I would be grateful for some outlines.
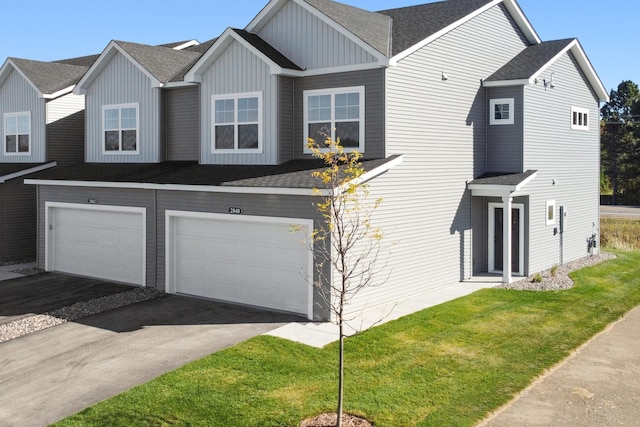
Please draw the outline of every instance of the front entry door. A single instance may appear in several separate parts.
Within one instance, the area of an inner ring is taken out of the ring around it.
[[[489,211],[489,270],[493,272],[499,272],[503,270],[503,246],[504,242],[503,237],[503,230],[504,210],[501,204],[490,204]],[[519,275],[523,274],[523,225],[523,220],[522,216],[523,210],[523,206],[514,204],[512,208],[511,241],[512,239],[511,269],[513,273]]]

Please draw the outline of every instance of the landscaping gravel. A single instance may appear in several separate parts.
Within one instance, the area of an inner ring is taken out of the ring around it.
[[[537,273],[526,278],[512,283],[499,285],[497,288],[520,290],[537,291],[565,290],[573,287],[574,283],[569,276],[569,273],[579,269],[591,266],[610,259],[616,258],[616,256],[610,253],[603,252],[576,260],[557,267],[555,274],[552,274],[552,269]],[[542,281],[537,283],[534,279],[537,274],[540,274]]]
[[[6,341],[16,338],[51,327],[117,308],[160,297],[163,293],[150,288],[134,288],[132,290],[98,298],[89,301],[81,302],[45,313],[26,317],[4,324],[0,324],[0,342]]]

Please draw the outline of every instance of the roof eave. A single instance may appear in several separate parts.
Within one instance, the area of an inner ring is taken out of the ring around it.
[[[10,73],[11,69],[17,72],[33,89],[36,93],[39,98],[44,98],[45,95],[17,65],[10,57],[5,62],[5,63],[0,70],[0,86],[4,84]]]
[[[532,78],[528,79],[523,79],[503,80],[483,81],[483,87],[498,87],[521,86],[528,85],[534,83],[535,79]]]

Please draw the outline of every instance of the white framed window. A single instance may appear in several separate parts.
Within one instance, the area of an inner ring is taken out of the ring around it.
[[[213,116],[212,137],[212,153],[254,153],[262,151],[262,92],[220,95],[212,95],[212,112]]]
[[[304,153],[312,152],[307,148],[308,137],[319,143],[323,142],[329,135],[335,142],[338,138],[345,151],[356,151],[364,152],[365,130],[365,90],[364,86],[313,90],[304,91]]]
[[[514,124],[514,98],[505,98],[501,99],[490,99],[490,125],[510,125]]]
[[[589,110],[587,109],[576,107],[571,107],[571,129],[584,130],[589,130]]]
[[[552,201],[547,201],[545,204],[545,224],[548,225],[554,225],[556,222],[555,200],[550,200]]]
[[[4,113],[4,155],[29,155],[31,152],[31,112],[17,112],[15,113]]]
[[[103,154],[139,154],[139,112],[138,103],[135,104],[108,105],[102,106],[103,134]]]

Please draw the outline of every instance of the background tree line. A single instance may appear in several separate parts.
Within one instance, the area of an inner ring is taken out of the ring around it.
[[[610,101],[601,108],[601,123],[600,127],[601,135],[601,193],[611,195],[611,204],[640,205],[640,90],[637,84],[631,81],[623,81],[616,90],[611,90]]]

